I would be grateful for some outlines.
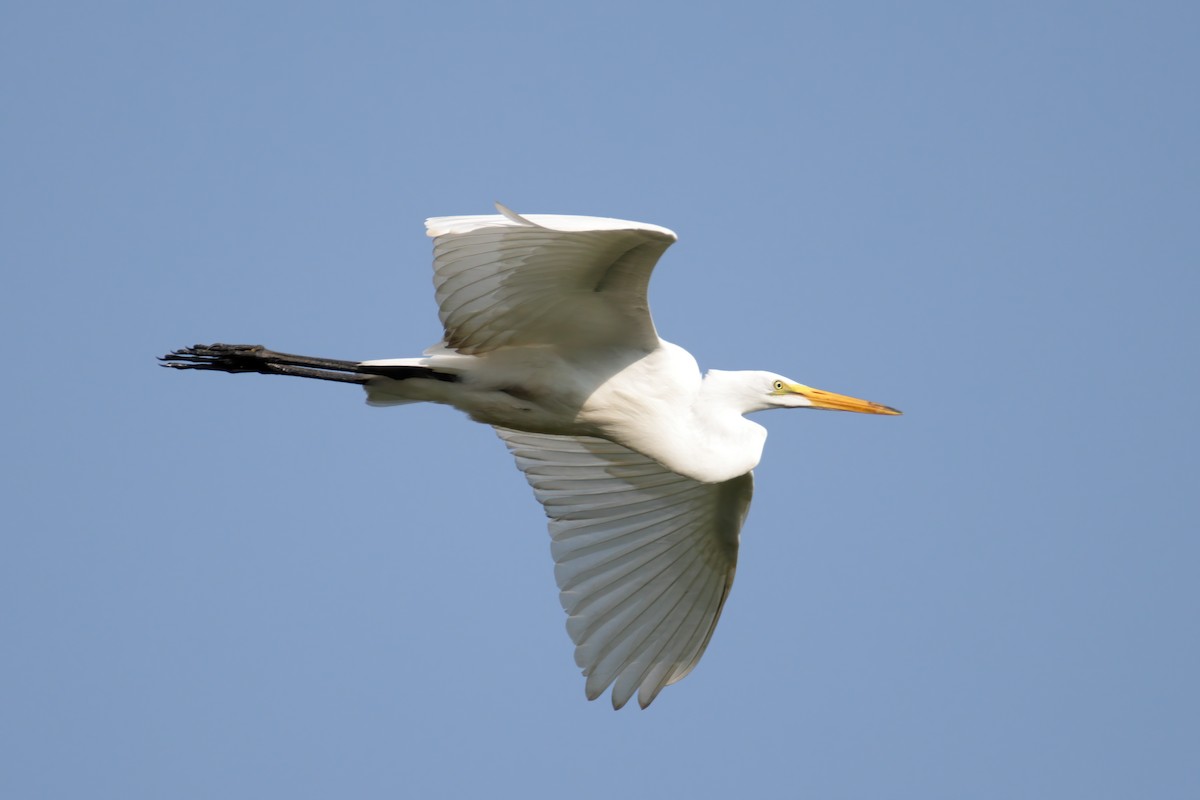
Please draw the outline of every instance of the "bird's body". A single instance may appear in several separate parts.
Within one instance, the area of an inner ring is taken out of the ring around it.
[[[703,375],[691,353],[658,337],[649,313],[645,292],[654,264],[676,236],[659,226],[602,218],[516,214],[499,205],[501,215],[433,218],[426,225],[435,242],[435,284],[445,339],[418,358],[347,362],[274,353],[259,346],[199,345],[166,356],[167,365],[183,368],[293,375],[362,384],[372,405],[430,402],[448,404],[497,429],[548,513],[560,595],[591,699],[613,685],[613,707],[621,707],[635,692],[645,708],[664,686],[684,678],[703,654],[732,583],[740,530],[752,496],[752,470],[760,461],[767,431],[743,415],[776,407],[813,407],[881,414],[900,413],[885,406],[813,389],[766,371],[711,371]]]
[[[647,455],[678,473],[702,482],[719,482],[746,474],[759,462],[767,430],[737,413],[730,413],[729,372],[713,371],[703,378],[694,357],[682,348],[660,339],[659,346],[647,352],[608,348],[533,346],[478,355],[433,354],[413,359],[393,359],[365,362],[368,366],[418,366],[458,377],[458,381],[378,378],[366,384],[369,404],[388,405],[418,401],[435,402],[454,406],[478,422],[532,433],[605,438]],[[775,376],[768,373],[734,373],[759,375],[765,391]]]

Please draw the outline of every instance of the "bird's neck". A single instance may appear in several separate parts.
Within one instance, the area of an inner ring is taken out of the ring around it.
[[[640,450],[679,474],[707,483],[719,483],[744,475],[752,470],[760,460],[767,436],[766,428],[744,417],[738,406],[720,392],[710,393],[702,389],[688,406],[674,405],[668,413],[655,415],[642,420],[657,426],[652,430],[645,430],[638,438]]]
[[[654,459],[676,473],[704,483],[720,483],[746,474],[756,466],[761,457],[767,433],[765,428],[739,415],[712,415],[702,406],[689,409],[676,408],[670,416],[644,417],[605,431],[605,435]]]
[[[687,435],[680,443],[686,454],[684,461],[689,465],[690,472],[682,473],[701,481],[711,483],[725,481],[748,473],[756,466],[761,458],[767,435],[764,427],[744,417],[739,410],[723,402],[721,398],[702,392],[691,409]]]
[[[652,458],[677,473],[705,483],[719,483],[749,473],[760,460],[767,430],[745,418],[746,400],[737,392],[737,379],[730,380],[732,373],[702,377],[693,357],[682,349],[663,341],[661,348],[632,364],[590,396],[577,420],[591,427],[597,435],[611,439]]]

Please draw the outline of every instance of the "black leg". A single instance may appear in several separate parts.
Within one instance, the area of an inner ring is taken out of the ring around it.
[[[424,366],[365,366],[358,362],[302,356],[272,351],[261,345],[235,345],[219,344],[199,345],[177,350],[159,358],[163,366],[179,369],[221,371],[231,373],[252,373],[286,375],[331,381],[364,384],[377,376],[399,380],[417,378],[453,382],[458,380],[458,375],[448,372],[439,372]]]

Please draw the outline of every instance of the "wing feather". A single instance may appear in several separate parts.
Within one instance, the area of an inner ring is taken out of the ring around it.
[[[712,599],[723,594],[723,588],[711,582],[697,588],[698,596],[691,598],[687,604],[680,604],[674,609],[670,627],[674,629],[657,649],[649,649],[631,663],[625,674],[628,678],[614,686],[614,702],[626,703],[637,689],[641,708],[647,707],[680,669],[673,659],[663,659],[658,656],[664,652],[674,652],[689,653],[686,657],[690,660],[692,652],[706,644],[707,638],[700,629],[711,615],[719,613],[719,606],[713,604]]]
[[[522,217],[498,205],[502,215],[430,218],[426,223],[428,234],[434,238],[434,285],[447,346],[463,354],[479,354],[507,346],[532,345],[610,344],[652,349],[659,344],[645,297],[650,275],[660,256],[677,239],[671,231],[657,226],[607,218],[534,215]]]
[[[589,699],[596,699],[609,685],[632,669],[640,655],[658,652],[658,659],[672,660],[674,656],[664,645],[673,639],[681,618],[687,611],[685,597],[705,576],[691,567],[695,557],[686,553],[670,571],[665,570],[655,576],[658,582],[649,584],[642,590],[648,602],[625,606],[606,631],[602,628],[597,630],[595,651],[588,652],[588,644],[579,645],[585,660],[591,663],[586,689]],[[630,699],[614,690],[612,701],[614,708],[621,708]]]
[[[613,706],[620,709],[635,693],[641,706],[647,707],[664,687],[681,679],[697,664],[713,632],[734,577],[740,529],[753,492],[750,473],[723,483],[706,484],[678,475],[649,458],[610,441],[586,437],[550,436],[496,428],[547,512],[560,601],[568,615],[567,630],[576,646],[575,658],[587,679],[585,692],[593,700],[611,686]]]

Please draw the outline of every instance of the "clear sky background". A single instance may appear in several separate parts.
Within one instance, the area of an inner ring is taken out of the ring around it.
[[[0,796],[7,798],[643,797],[1052,798],[1200,798],[1200,621],[1197,423],[1200,272],[1200,14],[1195,3],[553,3],[8,3],[0,27],[0,219],[4,534],[0,565]],[[441,407],[367,408],[356,388],[280,378],[166,372],[153,358],[192,342],[244,342],[345,359],[415,355],[438,338],[424,217],[489,212],[497,199],[522,212],[615,216],[667,225],[681,237],[659,265],[650,294],[659,330],[711,368],[759,368],[905,409],[903,418],[781,411],[757,417],[771,429],[733,593],[704,661],[646,711],[586,702],[557,598],[542,511],[493,432]]]

